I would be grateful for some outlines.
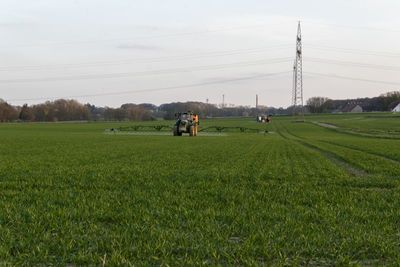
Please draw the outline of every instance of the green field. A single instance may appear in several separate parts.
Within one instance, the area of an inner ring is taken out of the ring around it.
[[[102,265],[104,258],[107,265],[300,265],[400,265],[400,116],[384,114],[327,115],[306,116],[307,123],[291,123],[292,117],[275,117],[269,125],[254,123],[252,118],[202,120],[200,126],[240,126],[271,131],[267,134],[253,133],[229,133],[225,136],[174,137],[169,136],[104,134],[104,129],[132,124],[123,123],[0,124],[0,265]],[[314,123],[319,122],[337,126],[331,129]]]

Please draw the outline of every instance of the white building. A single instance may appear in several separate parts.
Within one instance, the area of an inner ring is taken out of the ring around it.
[[[357,104],[353,104],[349,103],[350,104],[346,104],[345,107],[342,108],[342,112],[349,113],[362,113],[363,111],[362,107],[361,106]]]
[[[400,112],[400,103],[391,111],[396,112]]]

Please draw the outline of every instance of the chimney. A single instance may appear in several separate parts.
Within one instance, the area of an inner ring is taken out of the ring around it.
[[[258,95],[256,93],[256,109],[258,109]]]

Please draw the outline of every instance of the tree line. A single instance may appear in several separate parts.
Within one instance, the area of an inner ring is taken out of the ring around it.
[[[254,117],[260,114],[272,114],[276,115],[281,114],[285,114],[286,110],[282,108],[265,107],[263,106],[257,108],[248,106],[218,107],[217,105],[199,102],[178,102],[165,104],[160,105],[159,110],[159,114],[161,114],[163,118],[169,120],[174,119],[177,112],[190,111],[200,114],[202,118],[213,117],[245,117],[252,116]]]
[[[15,121],[34,122],[80,121],[150,121],[159,118],[170,120],[175,118],[175,114],[179,112],[192,111],[204,118],[209,117],[231,117],[254,116],[261,114],[285,114],[285,109],[281,108],[277,109],[270,107],[259,107],[258,109],[247,106],[223,107],[218,107],[217,105],[199,102],[180,102],[164,104],[158,106],[147,103],[139,104],[127,103],[118,108],[104,107],[100,107],[90,104],[82,104],[74,100],[59,99],[54,101],[48,101],[42,104],[17,106],[13,106],[0,99],[0,122],[11,122]]]
[[[75,100],[67,100],[61,99],[54,101],[48,101],[44,103],[30,106],[26,104],[19,106],[15,107],[0,99],[0,122],[25,121],[35,121],[46,122],[44,121],[53,122],[60,121],[83,120],[88,120],[90,116],[89,110],[83,105],[79,103]]]
[[[261,106],[257,108],[246,106],[234,106],[226,107],[213,104],[198,102],[179,102],[163,104],[159,106],[148,103],[139,104],[127,103],[117,108],[105,107],[99,107],[89,104],[82,104],[75,100],[60,99],[39,104],[33,105],[13,106],[0,98],[0,122],[12,122],[16,121],[33,122],[81,121],[149,121],[161,118],[169,120],[174,119],[176,112],[193,111],[204,118],[211,117],[237,117],[256,116],[261,114],[280,115],[291,114],[293,107],[283,108],[278,108]],[[339,111],[348,104],[351,103],[360,105],[364,111],[391,111],[400,101],[400,91],[394,91],[371,98],[366,98],[339,100],[334,100],[324,97],[312,97],[308,99],[305,106],[306,112],[311,113],[329,113]]]
[[[153,120],[155,119],[149,110],[139,105],[130,104],[121,106],[120,108],[98,107],[88,104],[82,104],[75,100],[70,100],[60,99],[53,101],[46,101],[45,103],[28,106],[27,104],[20,106],[13,106],[1,99],[0,100],[0,122],[12,122],[16,121],[33,122],[46,122],[69,121],[138,121]]]
[[[363,110],[367,112],[380,111],[391,111],[396,105],[400,103],[400,91],[395,91],[380,95],[379,97],[365,98],[351,99],[341,100],[334,100],[324,97],[312,97],[307,100],[306,109],[311,113],[329,113],[337,111],[341,111],[344,107],[350,103],[361,106]]]

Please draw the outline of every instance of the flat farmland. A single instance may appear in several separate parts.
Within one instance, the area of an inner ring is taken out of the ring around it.
[[[293,123],[291,117],[273,117],[271,124],[255,123],[252,118],[201,120],[200,126],[240,126],[270,132],[266,134],[229,132],[224,136],[175,137],[171,136],[105,134],[104,129],[133,125],[133,123],[0,124],[0,265],[103,265],[183,265],[400,265],[400,138],[399,134],[400,117],[392,114],[308,115],[305,123]],[[162,121],[149,123],[170,125],[174,123]],[[336,126],[329,128],[316,123],[323,123]]]

